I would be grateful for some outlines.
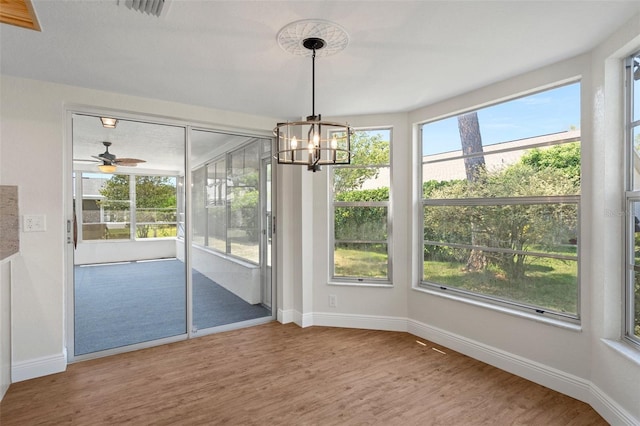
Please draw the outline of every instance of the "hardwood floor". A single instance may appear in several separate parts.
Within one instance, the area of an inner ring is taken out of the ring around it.
[[[203,424],[246,425],[541,425],[600,425],[606,423],[589,405],[406,333],[318,327],[303,328],[275,323],[213,335],[144,350],[73,364],[63,373],[12,384],[0,405],[0,425],[76,425],[123,424],[186,425]]]

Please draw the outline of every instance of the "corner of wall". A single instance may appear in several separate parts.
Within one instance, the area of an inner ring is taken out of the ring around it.
[[[49,356],[14,363],[11,372],[12,383],[28,380],[34,378],[62,372],[66,371],[67,363],[67,353],[65,347],[61,353]]]

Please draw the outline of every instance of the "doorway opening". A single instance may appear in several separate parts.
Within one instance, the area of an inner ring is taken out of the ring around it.
[[[271,222],[271,139],[264,137],[196,129],[186,125],[151,122],[139,119],[118,118],[115,127],[104,127],[99,114],[71,113],[73,162],[72,185],[74,222],[70,227],[73,267],[70,302],[72,317],[69,336],[72,360],[106,355],[233,328],[266,322],[273,319],[271,275],[271,233],[267,228]]]

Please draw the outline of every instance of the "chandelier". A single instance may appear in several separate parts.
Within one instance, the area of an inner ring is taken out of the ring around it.
[[[315,172],[321,170],[321,165],[336,165],[351,164],[351,137],[353,130],[348,124],[325,121],[315,111],[315,65],[316,53],[323,49],[324,56],[335,53],[345,48],[348,41],[347,33],[335,24],[325,21],[305,20],[295,22],[283,28],[278,35],[278,42],[283,49],[291,53],[305,56],[311,54],[312,62],[312,113],[303,121],[290,121],[277,123],[274,129],[277,145],[276,157],[279,164],[287,164],[306,165],[308,170]]]

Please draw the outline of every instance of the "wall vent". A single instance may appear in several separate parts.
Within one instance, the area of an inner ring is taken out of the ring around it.
[[[168,0],[125,0],[125,5],[130,9],[142,12],[151,15],[159,17],[162,11],[165,4]]]

